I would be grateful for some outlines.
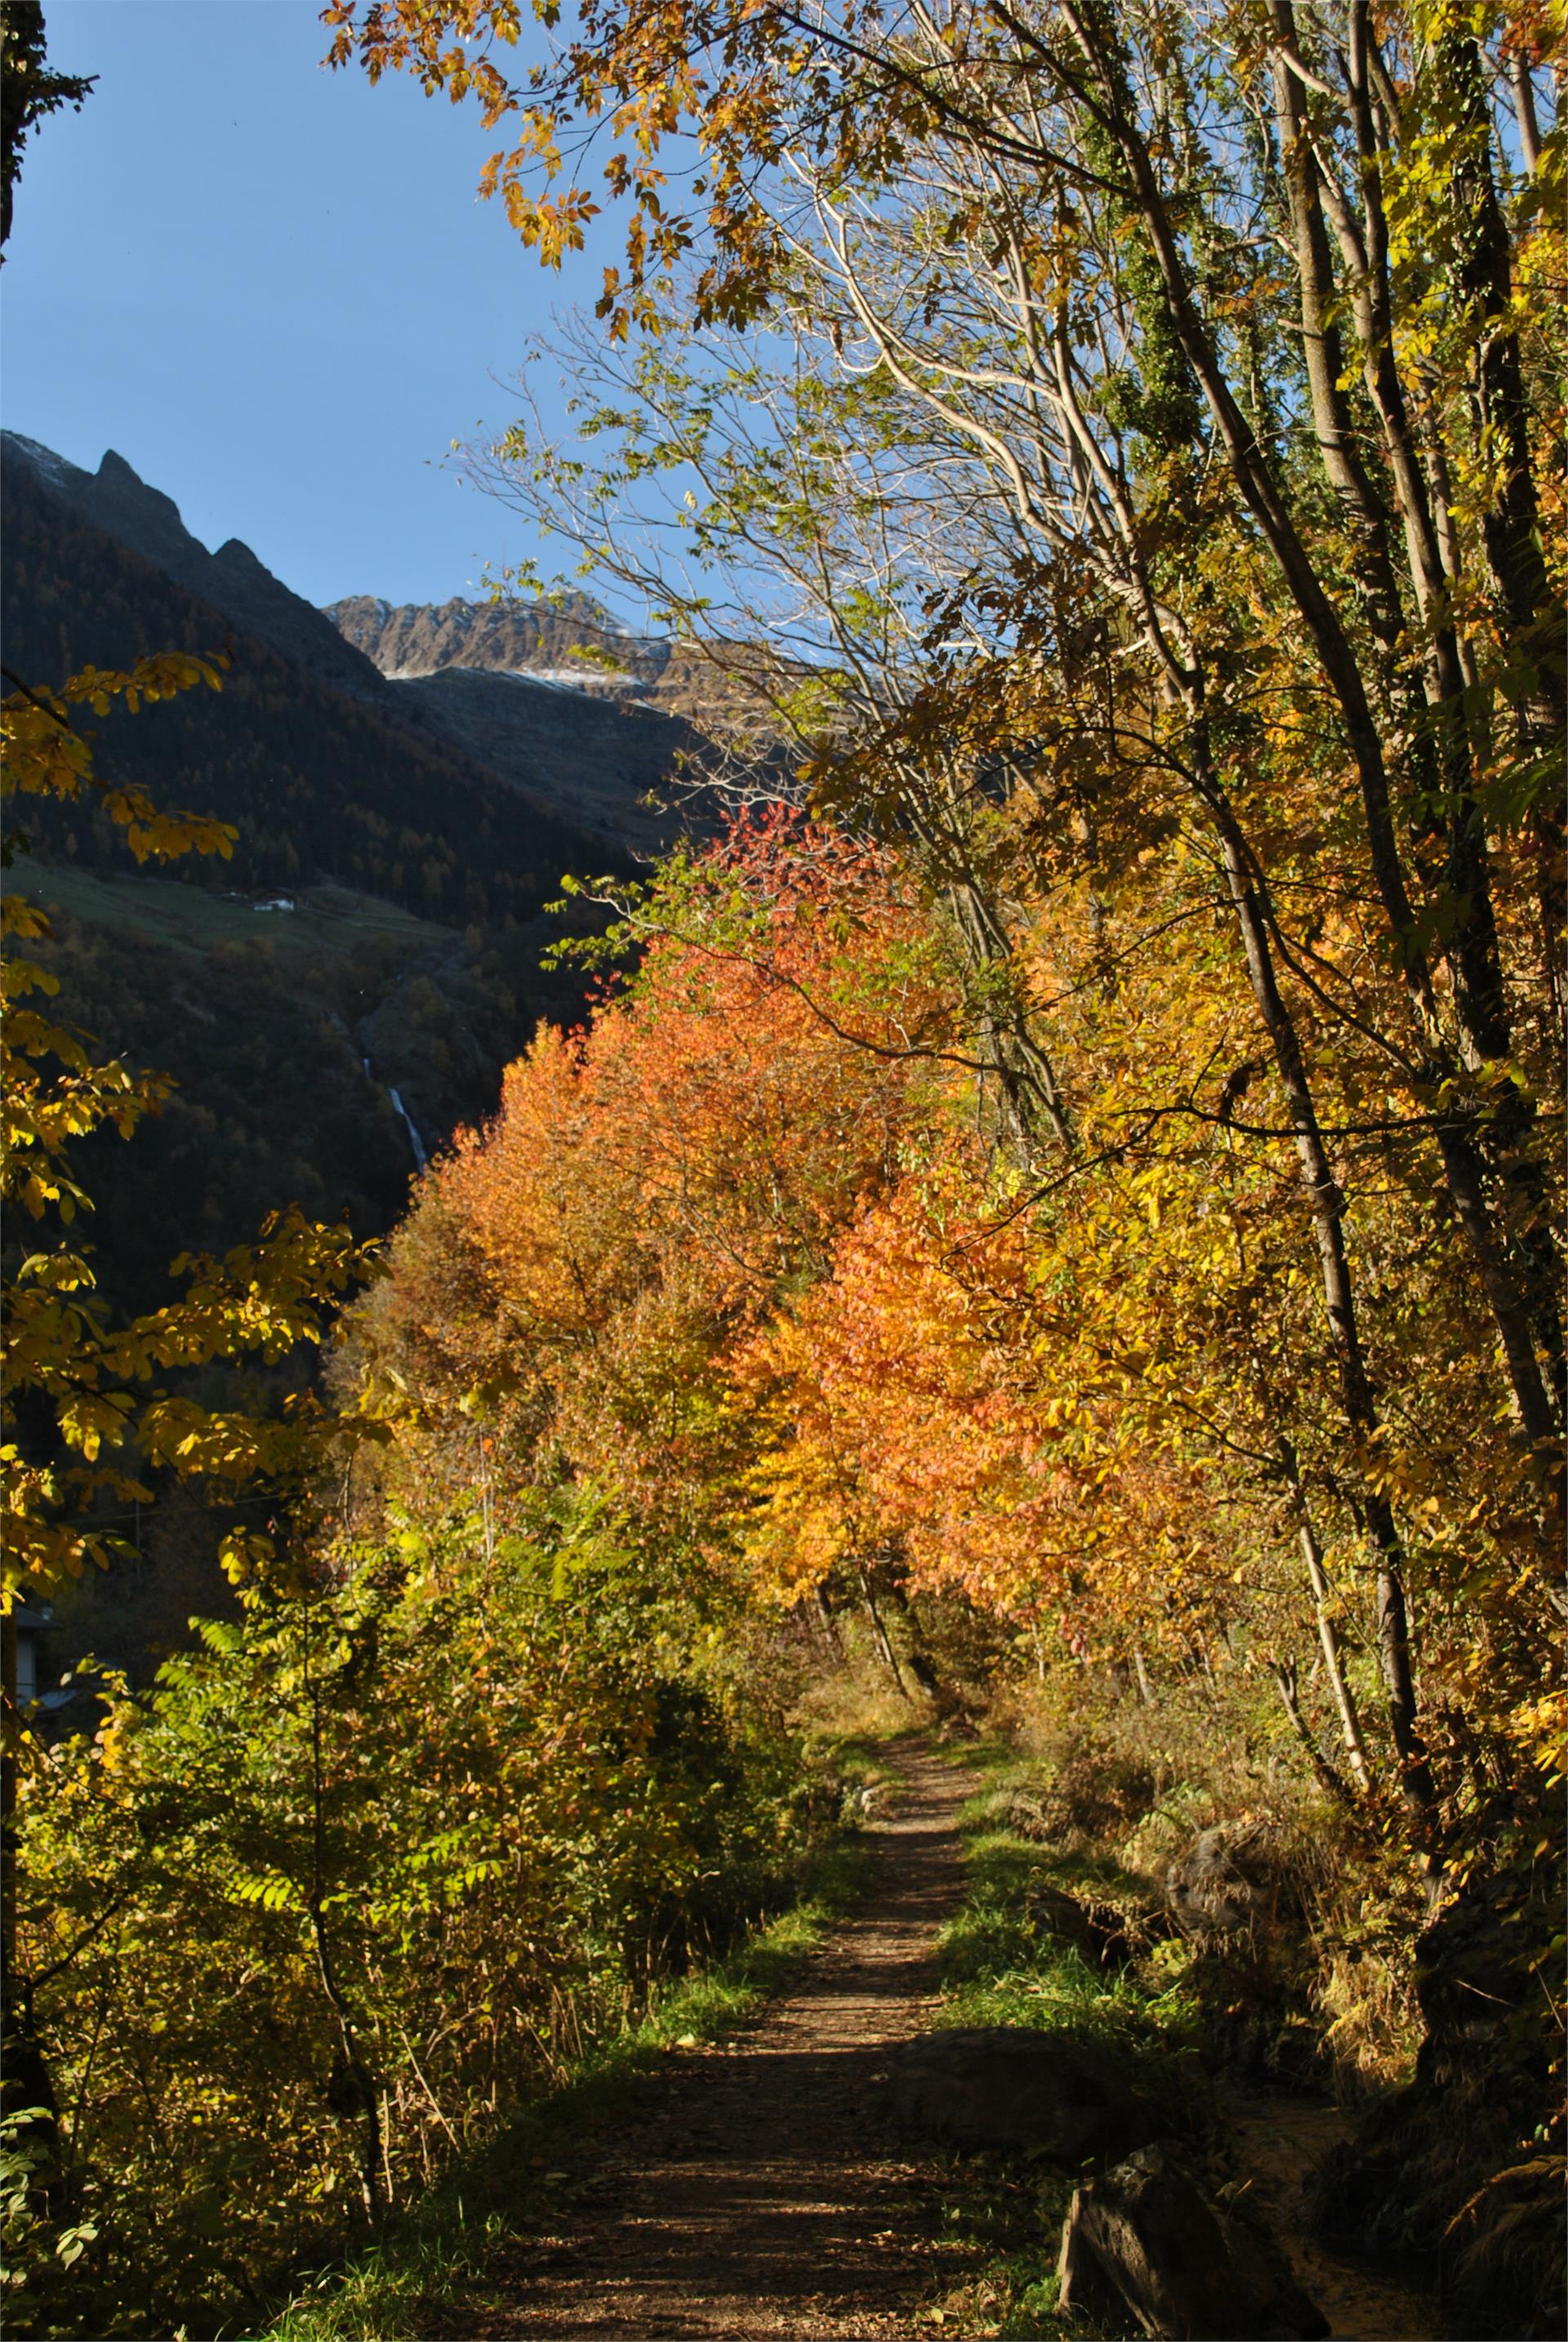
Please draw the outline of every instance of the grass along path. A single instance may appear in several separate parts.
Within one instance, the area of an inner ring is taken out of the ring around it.
[[[1154,2105],[1186,2162],[1228,2196],[1249,2198],[1273,2229],[1301,2283],[1329,2320],[1333,2336],[1360,2342],[1428,2342],[1439,2330],[1433,2301],[1362,2258],[1334,2250],[1314,2232],[1311,2187],[1324,2157],[1353,2130],[1352,2117],[1320,2094],[1217,2084],[1204,2050],[1205,2015],[1188,1981],[1189,1951],[1181,1942],[1154,1943],[1124,1965],[1107,1966],[1078,1950],[1051,1926],[1051,1898],[1066,1895],[1130,1909],[1147,1895],[1146,1884],[1125,1876],[1108,1854],[1065,1853],[999,1823],[995,1792],[978,1795],[961,1816],[965,1868],[964,1893],[942,1937],[943,2000],[934,2017],[938,2026],[1018,2025],[1092,2043],[1111,2055],[1135,2088]],[[1057,2252],[1074,2175],[1041,2160],[953,2159],[947,2172],[949,2232],[973,2250],[976,2266],[941,2302],[943,2332],[964,2337],[1047,2337],[1058,2342],[1126,2342],[1131,2322],[1057,2315]],[[996,1747],[974,1752],[1005,1784],[1015,1767],[1010,1752]]]
[[[493,2142],[464,2155],[428,2194],[394,2218],[382,2237],[303,2285],[260,2342],[415,2342],[415,2337],[465,2336],[490,2299],[489,2279],[524,2230],[547,2227],[559,2205],[571,2199],[588,2160],[652,2079],[664,2080],[672,2053],[718,2041],[749,2021],[791,1979],[862,1891],[866,1849],[854,1839],[843,1841],[817,1858],[808,1889],[781,1915],[758,1926],[737,1949],[712,1967],[659,1990],[654,2009],[640,2024],[591,2047],[569,2074],[517,2110]]]

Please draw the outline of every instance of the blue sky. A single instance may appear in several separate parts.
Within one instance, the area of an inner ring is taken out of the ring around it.
[[[586,256],[548,274],[473,190],[484,158],[499,142],[470,110],[431,100],[396,75],[372,90],[358,71],[327,74],[314,0],[45,0],[50,63],[100,77],[81,115],[56,114],[30,138],[0,290],[5,320],[3,421],[91,469],[109,445],[178,503],[186,525],[210,546],[236,535],[292,587],[320,603],[356,591],[417,602],[482,590],[483,568],[537,549],[520,521],[442,468],[450,443],[512,419],[504,385],[552,311],[597,295],[602,261]]]

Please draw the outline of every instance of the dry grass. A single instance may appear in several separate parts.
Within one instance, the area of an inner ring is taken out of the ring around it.
[[[835,1664],[804,1684],[791,1713],[791,1723],[812,1736],[833,1740],[881,1741],[931,1725],[933,1718],[932,1703],[913,1686],[902,1696],[894,1685],[885,1666],[871,1651],[858,1649],[848,1637]]]
[[[992,1791],[994,1823],[1079,1858],[1086,1872],[1135,1888],[1147,1911],[1164,1910],[1168,1871],[1204,1831],[1223,1831],[1257,1885],[1257,1914],[1248,1934],[1195,1945],[1194,1982],[1217,2003],[1254,2002],[1250,2029],[1235,2028],[1225,2045],[1243,2060],[1292,2079],[1313,2079],[1350,2103],[1409,2079],[1421,2031],[1413,1987],[1412,1943],[1422,1924],[1420,1896],[1407,1863],[1323,1797],[1255,1679],[1228,1670],[1221,1691],[1206,1679],[1159,1686],[1156,1705],[1087,1669],[1065,1685],[1013,1686],[990,1717],[1021,1757],[999,1776]]]

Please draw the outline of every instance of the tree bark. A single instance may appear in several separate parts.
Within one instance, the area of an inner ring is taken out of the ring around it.
[[[1357,1786],[1363,1795],[1371,1795],[1373,1783],[1358,1713],[1351,1691],[1343,1674],[1333,1616],[1332,1592],[1322,1565],[1321,1551],[1311,1521],[1303,1515],[1299,1530],[1299,1540],[1313,1596],[1315,1621],[1327,1678],[1339,1720],[1346,1758]]]

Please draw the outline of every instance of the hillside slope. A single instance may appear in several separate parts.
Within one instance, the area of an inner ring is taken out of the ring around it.
[[[360,596],[332,605],[324,615],[375,668],[398,704],[516,786],[537,789],[596,838],[650,856],[666,848],[683,826],[701,825],[708,810],[700,789],[709,745],[701,726],[702,705],[688,693],[676,705],[666,688],[689,663],[670,644],[618,632],[594,604],[446,602],[437,606],[394,606]]]
[[[240,833],[232,865],[199,874],[206,884],[274,889],[295,884],[336,883],[383,896],[416,916],[452,923],[533,916],[589,851],[581,832],[509,774],[504,780],[418,717],[318,615],[255,565],[254,586],[269,630],[258,633],[95,517],[88,505],[8,438],[0,479],[5,547],[2,606],[9,670],[46,685],[88,663],[119,667],[155,649],[227,650],[231,663],[221,696],[198,692],[145,716],[106,718],[97,736],[103,768],[168,799],[234,823]],[[44,820],[37,842],[57,857],[95,867],[131,866],[107,836],[66,816]],[[169,555],[189,573],[198,569],[172,504],[110,479],[124,509],[163,526]],[[349,666],[350,690],[327,674],[324,634]],[[308,639],[309,666],[279,646],[295,625]],[[203,555],[235,575],[243,564]]]
[[[591,837],[524,783],[549,776],[520,750],[504,778],[432,723],[316,611],[234,543],[210,555],[184,528],[175,506],[111,454],[94,475],[8,434],[0,469],[5,556],[1,598],[8,681],[52,686],[89,663],[115,668],[165,647],[228,654],[224,687],[93,725],[99,773],[145,788],[161,803],[217,816],[238,831],[234,858],[140,872],[101,819],[70,806],[28,807],[10,883],[50,904],[63,1014],[112,1050],[173,1073],[180,1087],[157,1125],[86,1178],[105,1197],[94,1230],[107,1290],[129,1305],[155,1296],[168,1260],[192,1242],[220,1247],[250,1238],[264,1210],[290,1201],[375,1235],[402,1210],[416,1153],[390,1096],[395,1091],[424,1149],[493,1108],[502,1066],[524,1047],[539,1019],[575,1014],[576,986],[540,969],[540,953],[557,926],[543,916],[566,872],[627,866],[624,840],[603,826]]]

